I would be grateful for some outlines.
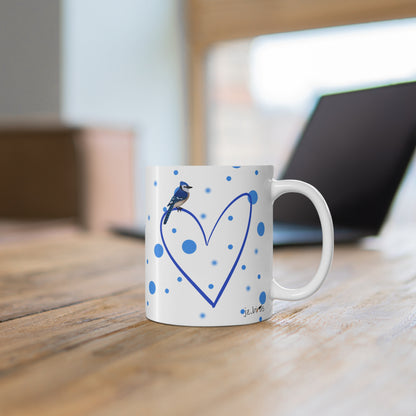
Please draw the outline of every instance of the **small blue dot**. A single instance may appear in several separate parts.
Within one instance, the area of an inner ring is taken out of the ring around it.
[[[149,306],[149,301],[146,302],[147,306]]]
[[[169,289],[167,287],[165,290],[166,295],[167,294],[169,293]]]
[[[182,245],[182,250],[187,254],[191,254],[195,252],[197,248],[197,247],[196,243],[192,240],[185,240]]]
[[[253,190],[249,192],[249,194],[251,198],[251,202],[253,205],[256,204],[257,200],[258,200],[258,196],[256,191],[254,190]]]
[[[206,193],[210,193],[211,192],[211,188],[206,188],[205,191]]]
[[[174,172],[174,175],[178,175],[178,170],[174,170],[173,174]]]
[[[147,260],[146,258],[146,264],[150,263],[149,262],[148,258]]]
[[[265,231],[265,227],[263,222],[259,222],[258,226],[257,227],[257,232],[259,236],[263,236]]]
[[[257,277],[259,279],[261,279],[261,275],[259,273]]]
[[[157,184],[157,181],[154,181],[154,185],[156,188]]]
[[[172,233],[176,233],[177,232],[176,228],[172,228]]]
[[[202,219],[205,219],[206,218],[206,214],[204,213],[203,213],[200,215]]]
[[[263,291],[262,291],[259,297],[259,300],[261,304],[264,304],[266,301],[266,293]]]
[[[200,318],[203,318],[201,319],[205,318],[206,314],[205,316],[205,313],[201,313],[200,316]]]
[[[258,175],[259,171],[257,169],[255,172],[255,175]]]
[[[214,285],[213,284],[209,284],[208,287],[209,289],[213,289],[214,287]]]
[[[233,220],[233,216],[229,215],[231,216],[228,216],[228,220],[231,221]]]
[[[241,167],[239,166],[231,166],[236,169]]]
[[[218,261],[217,263],[217,260],[213,260],[212,263],[212,265],[215,265],[213,266],[217,265]]]
[[[255,249],[254,252],[256,254],[258,254],[258,249]]]
[[[240,312],[243,316],[245,312],[245,310],[243,309],[241,309]]]
[[[229,244],[228,247],[228,249],[231,249],[229,250],[233,249],[233,245],[231,244]]]
[[[262,322],[262,317],[259,317],[259,322]]]
[[[147,218],[148,218],[149,221],[150,219],[150,215],[149,214]]]
[[[241,269],[242,267],[242,270],[244,270],[246,269],[246,265],[242,265]]]
[[[231,176],[227,176],[226,180],[229,181],[231,181],[232,177],[231,179]]]
[[[167,210],[167,208],[165,206],[163,209],[163,212],[166,212]]]
[[[161,244],[156,244],[154,247],[154,252],[155,256],[159,258],[162,257],[163,253],[163,248]]]
[[[154,294],[156,290],[156,286],[154,282],[155,281],[150,281],[149,284],[149,291],[152,295]]]
[[[247,286],[246,289],[248,291],[250,291],[251,287],[250,289],[250,286]]]
[[[178,282],[181,282],[182,281],[182,277],[179,276],[177,279]]]

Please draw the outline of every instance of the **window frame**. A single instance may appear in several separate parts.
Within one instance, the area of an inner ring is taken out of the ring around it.
[[[321,0],[187,0],[186,11],[188,50],[188,74],[189,154],[189,163],[197,165],[207,164],[206,105],[206,69],[205,64],[207,53],[212,46],[220,42],[253,37],[268,34],[288,32],[311,29],[416,17],[416,2],[412,0],[355,0],[343,1]]]

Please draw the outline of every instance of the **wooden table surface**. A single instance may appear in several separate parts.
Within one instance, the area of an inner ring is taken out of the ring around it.
[[[320,291],[307,300],[295,302],[275,302],[275,315],[268,321],[249,326],[214,328],[175,327],[147,321],[144,310],[144,246],[142,242],[113,236],[77,233],[0,246],[0,415],[271,415],[416,415],[416,234],[409,230],[391,233],[364,245],[337,246],[331,274]],[[293,285],[302,284],[318,264],[320,247],[277,250],[274,261],[285,283]]]

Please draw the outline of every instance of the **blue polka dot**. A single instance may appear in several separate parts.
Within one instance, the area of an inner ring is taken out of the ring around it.
[[[259,222],[258,226],[257,227],[257,232],[259,236],[263,236],[265,231],[265,227],[263,222]]]
[[[169,293],[169,289],[167,287],[165,290],[166,295],[167,294]]]
[[[251,287],[249,286],[247,286],[246,289],[248,291],[250,291]]]
[[[259,171],[257,169],[255,172],[255,175],[258,175]]]
[[[187,254],[191,254],[195,252],[197,248],[197,247],[196,243],[192,240],[185,240],[182,245],[182,250]]]
[[[163,209],[163,212],[167,212],[167,208],[165,206]]]
[[[240,168],[240,166],[233,166],[233,168],[238,169],[236,168]]]
[[[251,198],[251,202],[253,205],[256,204],[257,200],[258,200],[258,196],[256,191],[254,190],[253,190],[249,192],[249,194]]]
[[[172,233],[176,233],[177,232],[176,228],[172,228]]]
[[[199,216],[203,219],[207,218],[206,217],[206,214],[204,213],[203,213]]]
[[[149,301],[146,302],[147,306],[149,306]]]
[[[259,297],[259,300],[261,304],[264,304],[266,301],[266,293],[263,291],[262,291]]]
[[[213,284],[209,284],[208,287],[209,289],[213,289],[214,287],[214,285]]]
[[[259,279],[261,279],[261,275],[259,273],[257,277]]]
[[[231,179],[231,176],[227,176],[226,180],[229,181],[231,181],[232,177]]]
[[[211,191],[211,187],[210,189],[209,187],[205,189],[206,194],[207,193],[210,193]]]
[[[231,216],[228,216],[228,220],[231,221],[233,220],[233,216],[229,215]]]
[[[214,266],[218,264],[217,260],[213,260],[212,262],[212,266],[213,264]]]
[[[228,249],[231,249],[229,250],[233,249],[233,245],[231,244],[229,244],[228,247]]]
[[[254,252],[256,254],[258,254],[258,249],[255,249]]]
[[[161,244],[156,244],[154,247],[154,252],[155,256],[159,258],[162,257],[163,253],[163,248]]]
[[[156,290],[156,286],[154,282],[155,281],[150,281],[149,284],[149,291],[152,295],[154,294]]]
[[[156,188],[157,185],[157,181],[153,181],[155,182],[153,183]]]
[[[246,265],[242,265],[241,269],[242,267],[242,270],[244,270],[246,269]]]
[[[241,309],[240,312],[243,316],[245,312],[245,310],[243,309]]]
[[[262,322],[262,317],[259,317],[259,322]]]
[[[205,313],[201,313],[200,316],[200,318],[203,318],[201,319],[205,318],[206,314],[205,316]]]
[[[149,262],[148,258],[147,260],[146,258],[146,264],[150,263]]]
[[[174,172],[174,175],[178,175],[178,170],[174,170],[173,174]]]
[[[149,214],[147,218],[148,218],[149,221],[150,219],[150,215]]]
[[[182,281],[182,277],[179,276],[177,279],[178,282],[181,282]]]

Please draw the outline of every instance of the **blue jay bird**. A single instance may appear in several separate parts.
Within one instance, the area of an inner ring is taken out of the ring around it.
[[[167,204],[168,208],[166,215],[164,219],[164,224],[166,224],[173,209],[176,208],[180,211],[183,208],[179,208],[188,200],[190,194],[188,190],[192,188],[192,186],[189,186],[186,182],[182,181],[181,181],[179,186],[175,191],[169,203]]]

